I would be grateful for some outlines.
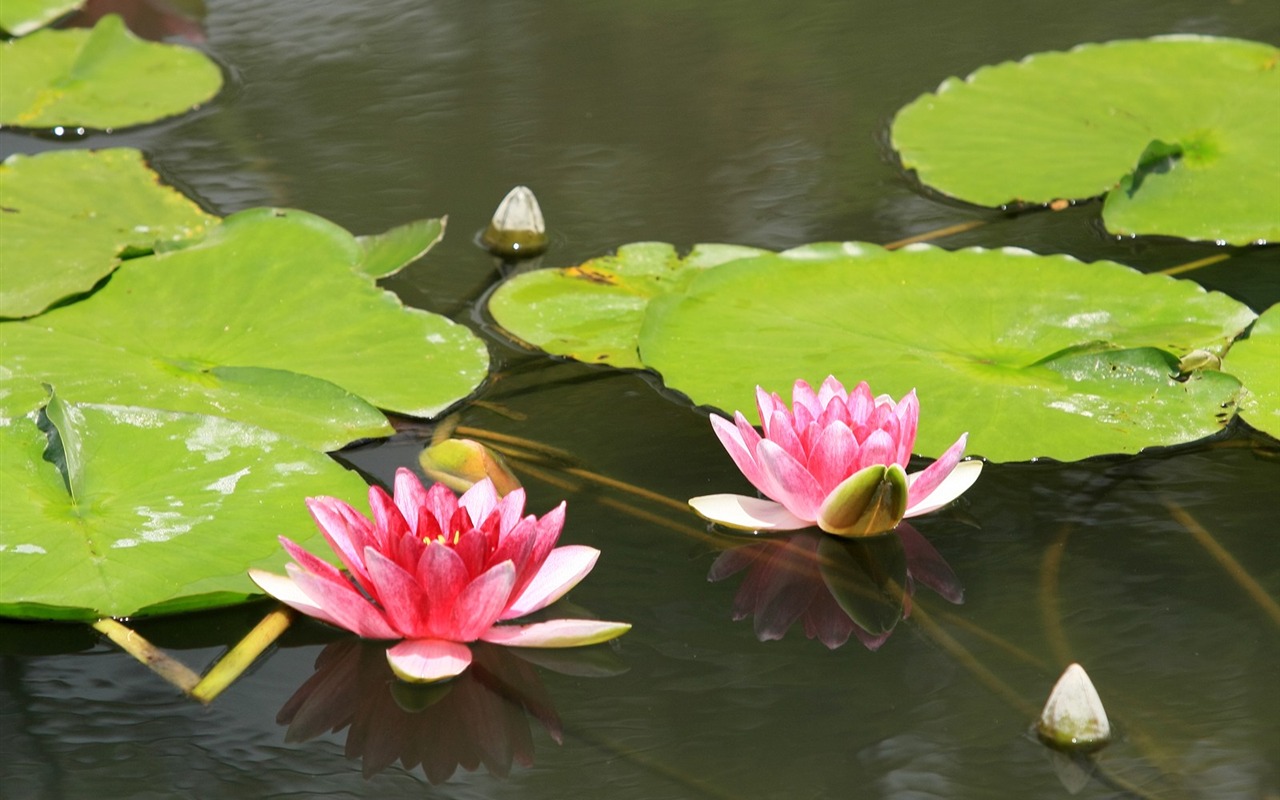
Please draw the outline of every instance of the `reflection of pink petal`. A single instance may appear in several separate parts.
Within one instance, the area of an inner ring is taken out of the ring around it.
[[[546,607],[560,598],[582,580],[593,568],[600,554],[600,550],[582,545],[568,545],[551,551],[540,570],[520,596],[512,603],[500,619],[507,620],[523,616]]]
[[[471,663],[471,651],[466,645],[455,642],[432,639],[408,639],[387,650],[387,661],[398,678],[411,682],[433,682],[454,677],[462,673]]]
[[[905,554],[909,576],[928,587],[953,604],[963,603],[964,590],[958,578],[952,569],[927,539],[909,525],[903,524],[898,526],[897,532]]]
[[[608,641],[621,635],[631,628],[630,624],[595,620],[561,619],[520,626],[516,625],[495,626],[485,633],[480,639],[495,644],[519,647],[569,647],[589,645]]]

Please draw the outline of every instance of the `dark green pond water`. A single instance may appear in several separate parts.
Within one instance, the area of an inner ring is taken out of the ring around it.
[[[708,582],[719,548],[695,517],[611,489],[525,480],[536,512],[569,498],[565,541],[601,547],[600,564],[569,599],[593,615],[635,623],[619,642],[551,670],[492,651],[443,698],[392,696],[380,652],[319,624],[297,623],[255,668],[206,709],[191,701],[84,627],[0,624],[0,796],[7,798],[637,798],[1055,798],[1069,795],[1048,752],[1027,731],[1060,671],[1073,659],[1087,666],[1119,733],[1078,798],[1280,798],[1280,626],[1213,552],[1225,549],[1271,599],[1280,597],[1280,450],[1241,429],[1212,443],[1134,457],[1065,464],[990,465],[958,506],[917,524],[964,584],[959,606],[918,585],[912,614],[875,653],[854,640],[834,650],[806,636],[801,620],[780,641],[758,641],[751,619],[732,620],[746,573]],[[140,146],[166,178],[221,214],[264,204],[305,208],[365,234],[425,216],[450,215],[445,242],[387,284],[408,303],[467,322],[488,336],[496,373],[460,422],[570,450],[586,468],[673,498],[746,489],[705,418],[649,375],[588,368],[524,352],[491,329],[479,302],[500,274],[473,239],[509,187],[523,182],[537,191],[553,235],[541,266],[572,265],[631,241],[730,242],[779,249],[819,240],[891,241],[970,219],[989,224],[939,242],[949,247],[1013,245],[1163,270],[1219,251],[1171,240],[1112,240],[1096,222],[1097,205],[1011,218],[929,197],[896,167],[884,141],[892,112],[948,76],[1048,48],[1166,33],[1206,33],[1280,42],[1280,14],[1262,0],[925,3],[443,2],[316,3],[209,0],[206,45],[235,78],[211,107],[157,126],[65,144],[0,132],[4,154],[68,146]],[[139,632],[200,670],[272,608],[259,606],[139,624]],[[1188,276],[1261,310],[1280,299],[1280,250],[1247,250]],[[415,428],[341,456],[379,482],[415,461],[430,429]],[[303,690],[319,664],[333,691]]]

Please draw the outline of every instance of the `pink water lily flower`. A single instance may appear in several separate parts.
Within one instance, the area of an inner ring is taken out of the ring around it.
[[[412,472],[402,468],[396,474],[393,498],[376,485],[368,492],[373,521],[333,497],[307,498],[308,508],[345,569],[340,570],[281,536],[281,543],[296,563],[286,565],[287,577],[255,569],[249,575],[264,591],[297,610],[370,639],[404,640],[386,651],[391,669],[404,681],[427,682],[454,677],[470,666],[472,655],[466,643],[479,640],[518,647],[565,647],[592,644],[616,638],[631,627],[626,623],[563,619],[520,625],[500,624],[546,607],[564,595],[593,569],[600,551],[583,545],[556,546],[566,514],[564,502],[541,518],[524,514],[525,493],[519,488],[500,498],[488,478],[477,483],[459,497],[441,483],[426,489]]]
[[[849,393],[833,375],[827,378],[816,393],[804,379],[795,381],[790,410],[779,396],[757,387],[757,403],[763,436],[738,411],[733,422],[717,416],[710,417],[716,434],[742,473],[767,499],[728,494],[694,497],[688,502],[702,517],[729,527],[750,530],[792,530],[816,525],[826,532],[844,536],[874,535],[892,530],[903,518],[921,515],[949,504],[973,484],[983,467],[980,461],[961,461],[968,434],[964,434],[931,465],[913,475],[905,472],[916,436],[919,406],[914,390],[895,403],[888,395],[873,397],[865,381]]]

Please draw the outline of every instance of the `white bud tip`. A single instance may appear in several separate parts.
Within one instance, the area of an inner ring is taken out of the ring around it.
[[[537,234],[544,234],[546,230],[545,221],[536,196],[527,186],[513,187],[500,203],[492,219],[491,225],[495,230],[505,232],[531,232]]]
[[[1042,739],[1052,746],[1069,751],[1086,751],[1102,747],[1110,740],[1111,734],[1109,722],[1100,698],[1085,670],[1078,664],[1073,663],[1064,671],[1051,692],[1037,725],[1037,731]]]

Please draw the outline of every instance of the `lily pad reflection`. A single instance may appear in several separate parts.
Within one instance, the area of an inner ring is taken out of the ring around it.
[[[753,617],[756,636],[761,642],[781,639],[796,622],[803,622],[805,635],[834,649],[844,645],[853,634],[868,649],[875,651],[886,641],[899,621],[909,616],[916,583],[924,584],[952,603],[963,603],[963,589],[955,573],[929,542],[910,525],[902,524],[890,535],[861,539],[842,539],[807,530],[784,537],[773,537],[721,552],[712,566],[707,579],[716,582],[745,571],[744,579],[733,602],[734,621]]]

